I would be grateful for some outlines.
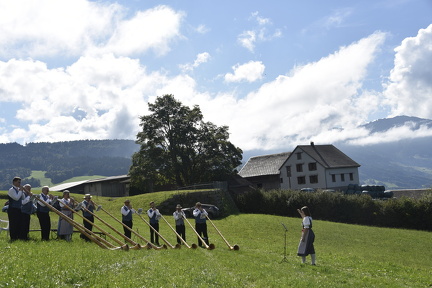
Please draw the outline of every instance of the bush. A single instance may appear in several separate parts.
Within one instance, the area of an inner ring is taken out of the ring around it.
[[[274,190],[268,191],[260,190],[257,190],[238,195],[234,199],[241,213],[255,213],[276,215],[294,217],[298,216],[297,209],[306,206],[310,207],[313,217],[316,219],[353,224],[387,227],[414,229],[432,231],[432,194],[425,194],[422,198],[418,199],[407,198],[378,200],[373,199],[368,195],[347,195],[342,193],[328,192],[305,193],[305,192],[285,190]]]

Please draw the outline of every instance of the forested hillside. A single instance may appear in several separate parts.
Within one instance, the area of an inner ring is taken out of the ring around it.
[[[49,143],[29,143],[23,146],[17,143],[0,144],[0,189],[6,189],[10,187],[13,176],[19,176],[24,179],[30,176],[32,170],[39,170],[46,171],[46,177],[51,179],[53,183],[59,183],[74,176],[93,175],[98,175],[111,176],[127,174],[131,163],[131,155],[138,150],[139,146],[132,140],[81,140],[79,141],[73,141]],[[25,183],[29,183],[33,186],[39,186],[36,179],[26,179]]]

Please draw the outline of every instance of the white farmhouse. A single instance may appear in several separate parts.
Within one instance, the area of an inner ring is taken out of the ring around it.
[[[315,145],[312,141],[310,145],[298,145],[279,169],[280,173],[280,185],[281,189],[298,189],[305,188],[345,190],[349,184],[359,184],[359,177],[358,168],[360,165],[338,149],[332,145]]]
[[[332,145],[315,145],[312,141],[309,145],[299,145],[291,152],[252,157],[239,172],[239,175],[253,183],[258,188],[267,189],[286,189],[299,190],[303,188],[346,190],[349,184],[359,184],[359,176],[358,169],[360,165],[338,149]]]

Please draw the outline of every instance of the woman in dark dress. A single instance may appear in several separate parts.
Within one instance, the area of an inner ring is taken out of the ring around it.
[[[315,251],[313,243],[314,243],[315,235],[312,229],[312,219],[311,214],[308,207],[305,206],[297,210],[302,218],[302,224],[303,228],[302,230],[302,234],[298,248],[297,254],[302,257],[302,263],[306,263],[306,256],[311,255],[311,261],[312,265],[316,264],[315,262],[316,258]]]

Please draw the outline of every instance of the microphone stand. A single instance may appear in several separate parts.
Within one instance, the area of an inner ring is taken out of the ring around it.
[[[286,237],[288,229],[287,228],[285,225],[286,224],[281,223],[282,227],[283,225],[284,231],[284,256],[281,262],[279,263],[288,262],[286,255]]]

